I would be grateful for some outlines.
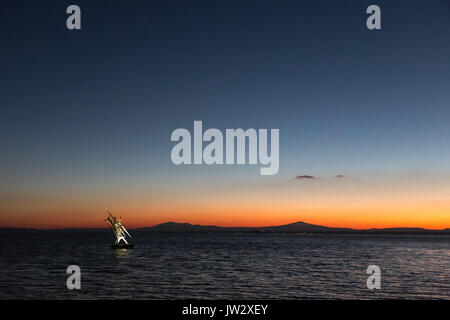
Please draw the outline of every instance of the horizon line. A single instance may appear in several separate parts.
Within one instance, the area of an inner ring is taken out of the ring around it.
[[[225,228],[231,229],[232,228],[247,228],[252,229],[265,228],[285,226],[297,223],[302,223],[315,226],[322,227],[338,229],[348,229],[358,231],[376,230],[399,229],[420,229],[430,231],[442,231],[450,229],[450,227],[439,229],[429,229],[421,227],[404,227],[400,226],[394,227],[374,227],[364,228],[338,227],[332,227],[332,226],[313,224],[299,220],[294,222],[279,225],[259,226],[254,227],[244,226],[222,226],[206,224],[195,224],[187,222],[179,222],[169,221],[160,223],[150,226],[127,228],[130,230],[136,230],[141,229],[152,228],[161,225],[170,223],[179,224],[187,224],[193,226],[195,226]],[[58,230],[81,229],[110,229],[107,226],[103,227],[70,227],[50,228],[28,227],[6,227],[0,226],[0,230],[3,229],[13,229],[36,230],[49,231]]]

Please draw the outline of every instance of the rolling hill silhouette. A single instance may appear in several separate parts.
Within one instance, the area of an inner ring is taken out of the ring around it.
[[[365,229],[337,228],[311,224],[300,221],[288,224],[276,226],[252,227],[222,227],[211,225],[202,225],[186,223],[167,222],[150,227],[136,228],[129,228],[129,230],[143,232],[166,233],[307,233],[330,234],[433,234],[450,235],[450,228],[438,230],[434,229],[414,228],[399,227],[395,228],[379,228]],[[40,229],[26,228],[5,228],[0,228],[0,234],[10,233],[25,232],[32,233],[44,231],[63,232],[79,232],[84,231],[103,232],[110,229],[104,228],[71,228],[49,229],[44,230]]]
[[[223,227],[208,225],[195,225],[188,223],[183,223],[167,222],[151,227],[135,229],[136,230],[156,232],[167,233],[183,233],[201,232],[214,233],[239,232],[244,233],[300,233],[328,233],[332,234],[341,233],[350,234],[352,233],[359,234],[363,233],[368,234],[450,234],[450,229],[435,230],[420,228],[408,228],[400,227],[396,228],[368,229],[335,228],[311,224],[300,221],[297,222],[278,226],[254,227]]]

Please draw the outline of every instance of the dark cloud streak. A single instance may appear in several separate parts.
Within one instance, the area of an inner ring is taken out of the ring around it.
[[[299,175],[301,176],[296,176],[295,178],[296,180],[311,179],[316,179],[316,177],[309,175]]]

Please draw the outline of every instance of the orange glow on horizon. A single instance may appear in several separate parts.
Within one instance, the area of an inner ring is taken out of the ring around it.
[[[147,195],[145,192],[124,194],[108,193],[103,194],[71,193],[67,196],[48,200],[44,197],[20,202],[12,201],[0,203],[0,227],[15,227],[48,229],[59,228],[108,228],[104,220],[108,209],[115,215],[123,217],[125,226],[129,228],[149,227],[169,221],[183,223],[229,227],[257,227],[283,225],[300,221],[307,223],[331,227],[345,227],[359,229],[402,227],[414,227],[430,229],[441,229],[450,228],[450,186],[446,180],[441,182],[414,184],[401,182],[395,183],[365,183],[359,182],[320,184],[290,184],[254,186],[230,186],[198,187],[173,189],[162,191],[149,190]]]
[[[224,227],[258,227],[282,225],[302,221],[307,223],[331,227],[337,227],[359,229],[403,227],[414,227],[430,229],[444,229],[450,227],[450,220],[449,215],[438,214],[434,217],[427,216],[424,212],[405,212],[397,211],[388,212],[374,211],[369,214],[365,211],[350,211],[352,212],[301,210],[279,210],[275,215],[272,210],[262,209],[256,209],[243,211],[237,210],[217,210],[212,215],[210,210],[192,208],[181,214],[169,214],[145,213],[141,211],[113,211],[114,214],[123,218],[125,224],[129,229],[154,226],[161,223],[170,222],[185,223],[205,225],[214,225]],[[81,214],[63,214],[53,213],[21,215],[17,214],[5,215],[0,216],[0,227],[34,228],[41,229],[80,228],[108,228],[104,221],[106,214],[98,211],[93,213],[85,212]]]

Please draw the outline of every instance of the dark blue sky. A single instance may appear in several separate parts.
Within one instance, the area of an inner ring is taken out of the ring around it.
[[[20,189],[53,188],[62,184],[75,184],[80,187],[105,185],[136,179],[159,179],[167,184],[188,182],[192,172],[221,177],[222,169],[175,167],[170,160],[170,132],[179,127],[192,128],[193,120],[203,120],[204,128],[280,128],[280,176],[283,180],[300,174],[329,175],[340,173],[359,175],[415,170],[450,171],[450,2],[445,0],[423,1],[83,1],[10,1],[0,0],[1,77],[0,92],[0,172],[3,190],[13,187]],[[382,30],[367,31],[365,10],[369,4],[379,4],[382,12]],[[82,31],[66,30],[66,7],[70,4],[80,5],[82,12]],[[257,167],[226,169],[226,178],[259,178]]]

